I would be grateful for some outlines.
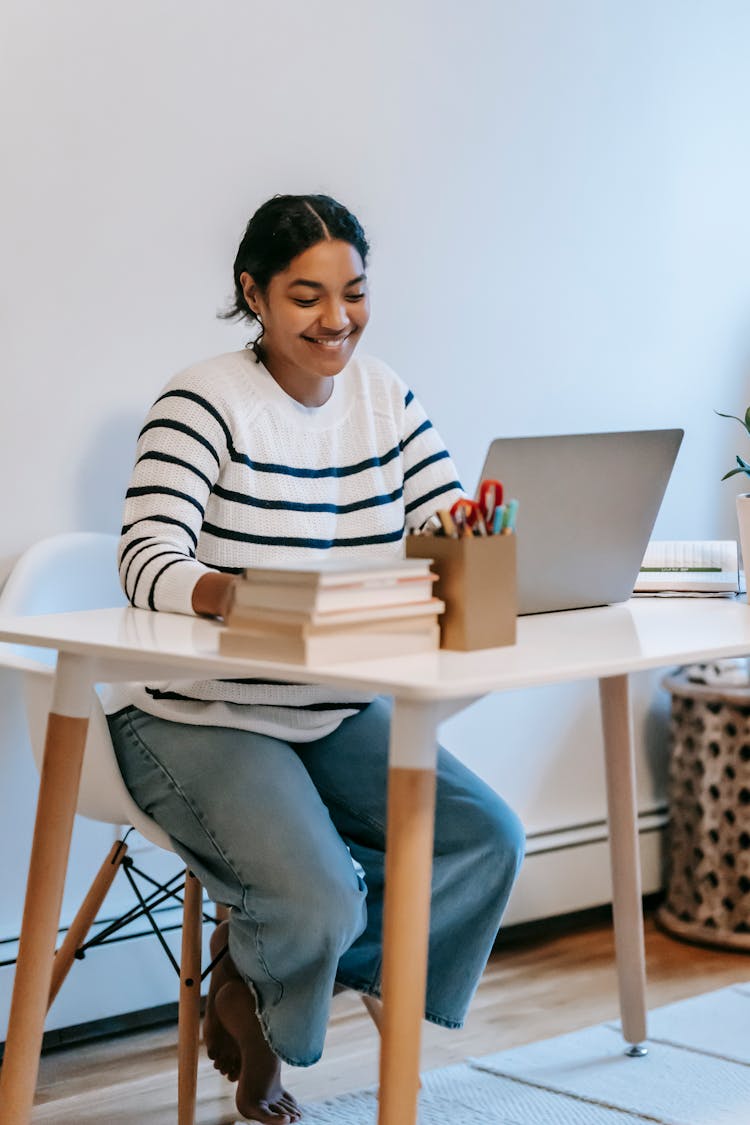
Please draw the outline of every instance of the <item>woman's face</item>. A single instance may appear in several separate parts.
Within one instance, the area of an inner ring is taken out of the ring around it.
[[[263,321],[262,351],[266,366],[277,379],[304,376],[330,377],[339,373],[349,360],[369,319],[369,300],[363,263],[357,249],[343,240],[326,240],[316,244],[294,258],[288,268],[272,277],[265,294],[261,293],[248,273],[243,273],[240,278],[247,304]]]

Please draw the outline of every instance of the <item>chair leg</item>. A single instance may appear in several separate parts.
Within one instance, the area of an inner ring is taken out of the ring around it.
[[[380,1036],[382,1033],[382,1003],[378,998],[365,994],[360,994],[361,999],[377,1030]]]
[[[184,901],[178,1022],[178,1125],[194,1125],[196,1102],[200,1012],[202,907],[202,885],[189,869],[186,873]]]
[[[76,952],[84,942],[127,852],[127,845],[122,841],[117,841],[112,847],[107,857],[98,872],[62,943],[54,957],[51,983],[48,1001],[48,1009],[52,1004],[72,965]]]

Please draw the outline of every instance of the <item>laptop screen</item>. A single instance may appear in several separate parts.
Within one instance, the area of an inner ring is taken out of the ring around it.
[[[682,429],[656,430],[494,439],[489,448],[481,477],[503,481],[505,497],[519,499],[517,530],[519,613],[525,614],[602,605],[626,600],[631,594],[683,436]]]

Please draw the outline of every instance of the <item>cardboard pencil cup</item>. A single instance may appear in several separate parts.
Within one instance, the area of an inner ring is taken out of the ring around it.
[[[446,608],[441,618],[441,648],[465,651],[516,644],[517,594],[516,565],[516,534],[457,538],[428,535],[411,535],[405,540],[407,557],[431,558],[437,579],[434,594],[445,602]]]

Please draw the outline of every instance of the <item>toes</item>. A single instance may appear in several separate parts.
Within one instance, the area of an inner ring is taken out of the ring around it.
[[[263,1101],[258,1104],[264,1112],[268,1113],[275,1125],[291,1125],[291,1119],[288,1113],[281,1109],[278,1102],[270,1103]]]
[[[241,1064],[239,1060],[232,1060],[216,1058],[213,1063],[214,1069],[227,1077],[230,1082],[236,1082],[239,1078],[241,1070]]]

